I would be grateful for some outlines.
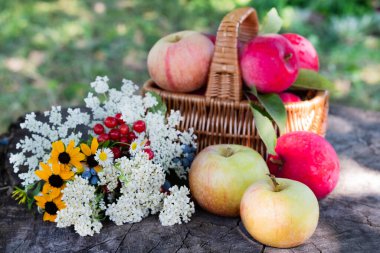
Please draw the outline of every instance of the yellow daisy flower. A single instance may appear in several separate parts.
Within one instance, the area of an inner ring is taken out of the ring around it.
[[[80,148],[79,147],[75,147],[75,143],[72,139],[69,143],[66,148],[62,141],[57,141],[53,143],[52,144],[52,149],[51,156],[48,162],[52,164],[59,163],[65,165],[65,169],[70,169],[71,166],[73,166],[80,170],[82,169],[82,166],[81,161],[85,159],[85,155],[80,152]]]
[[[64,202],[61,199],[62,195],[61,194],[55,195],[57,194],[46,194],[47,193],[43,191],[41,196],[36,196],[34,197],[36,201],[37,206],[44,210],[44,214],[43,219],[44,221],[48,221],[55,222],[55,220],[57,216],[57,212],[62,209],[66,207]]]
[[[61,189],[63,189],[65,181],[69,180],[70,179],[74,176],[74,172],[64,169],[64,165],[56,163],[56,164],[51,165],[43,163],[40,163],[42,170],[38,170],[34,172],[38,177],[46,182],[44,185],[44,189],[46,194],[48,193],[53,195],[58,193],[59,194]]]
[[[98,149],[99,145],[97,138],[93,138],[91,143],[91,147],[90,147],[86,144],[83,143],[80,145],[82,153],[86,156],[86,162],[90,169],[91,168],[95,168],[93,169],[97,172],[100,172],[101,168],[101,167],[98,162],[95,158],[95,155]]]

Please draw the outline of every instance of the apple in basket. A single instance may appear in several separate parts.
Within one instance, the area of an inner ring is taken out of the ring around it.
[[[304,68],[316,71],[317,73],[319,70],[319,60],[318,55],[315,49],[309,40],[300,35],[292,33],[288,33],[286,34],[282,34],[285,38],[289,40],[295,50],[299,60],[300,68]]]
[[[243,78],[246,85],[250,87],[255,86],[259,92],[268,93],[274,92],[279,93],[285,90],[291,86],[297,78],[299,70],[299,62],[295,50],[289,41],[283,36],[275,34],[268,34],[266,35],[258,36],[246,44],[241,55],[240,64]]]
[[[302,131],[292,132],[281,136],[278,140],[275,148],[276,156],[269,156],[267,162],[271,173],[278,177],[287,178],[299,181],[307,185],[314,193],[319,200],[327,196],[336,186],[339,178],[339,159],[333,147],[322,137],[314,133]]]
[[[201,33],[204,35],[209,38],[211,42],[215,45],[216,39],[216,35],[208,33]]]
[[[252,149],[241,145],[224,144],[222,145],[216,145],[207,147],[198,154],[192,164],[189,173],[189,184],[192,195],[199,205],[204,209],[214,214],[233,217],[239,215],[240,202],[244,192],[251,184],[259,180],[266,178],[269,171],[265,162],[259,153]]]
[[[275,179],[272,175],[272,178],[257,182],[248,188],[244,194],[241,202],[240,213],[243,224],[251,236],[258,241],[269,246],[281,248],[288,248],[298,246],[311,237],[317,227],[319,216],[319,205],[317,200],[312,191],[305,184],[292,180],[279,178]]]
[[[214,51],[214,45],[210,39],[201,33],[194,31],[182,31],[165,36],[155,43],[148,55],[147,63],[149,74],[158,86],[165,90],[176,92],[191,92],[200,88],[206,83],[210,65]]]
[[[300,97],[290,92],[284,92],[279,94],[280,99],[284,102],[282,103],[293,103],[302,101]]]

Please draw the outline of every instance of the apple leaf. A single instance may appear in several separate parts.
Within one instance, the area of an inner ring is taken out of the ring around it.
[[[286,111],[285,106],[278,94],[274,93],[262,94],[258,93],[254,85],[251,89],[252,93],[256,96],[260,103],[264,108],[265,110],[269,115],[272,120],[276,123],[280,130],[281,134],[285,133],[286,129],[287,115]]]
[[[155,113],[159,112],[163,114],[164,115],[166,114],[167,110],[166,104],[163,102],[162,97],[158,94],[154,92],[147,92],[151,95],[157,100],[157,105],[153,106],[154,107],[149,108],[149,112]]]
[[[334,89],[334,84],[331,82],[326,78],[317,72],[307,69],[300,69],[298,76],[295,82],[293,83],[292,88],[302,88],[318,90],[328,90],[333,91]]]
[[[254,107],[250,107],[252,112],[253,112],[255,125],[259,135],[266,147],[269,154],[271,154],[275,155],[275,145],[276,147],[277,136],[271,120],[267,117],[263,115],[260,111],[255,109]]]
[[[262,34],[274,33],[278,33],[280,31],[283,22],[276,9],[277,8],[272,8],[266,15],[263,20],[262,24],[261,24],[259,33]]]
[[[250,106],[255,109],[257,110],[266,117],[271,118],[269,119],[273,119],[271,117],[264,108],[256,103],[252,102],[253,101],[249,101]]]

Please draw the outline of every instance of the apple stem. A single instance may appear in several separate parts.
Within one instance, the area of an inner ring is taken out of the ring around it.
[[[229,147],[227,147],[227,148],[223,150],[223,156],[225,157],[229,157],[233,155],[234,154],[234,150]]]
[[[287,53],[289,54],[285,54],[284,59],[286,61],[287,61],[292,58],[293,54],[292,56],[292,53]]]
[[[281,159],[277,159],[273,157],[270,157],[269,159],[271,163],[281,166],[283,165],[283,161]]]
[[[280,191],[279,187],[279,183],[276,181],[276,177],[272,174],[268,174],[270,173],[266,174],[269,176],[272,182],[274,187],[274,191],[276,192]]]
[[[178,35],[174,35],[176,36],[172,37],[173,38],[169,41],[173,43],[180,41],[181,39],[182,38]]]

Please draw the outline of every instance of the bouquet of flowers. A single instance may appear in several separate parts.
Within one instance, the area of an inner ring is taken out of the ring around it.
[[[21,203],[26,203],[30,209],[35,205],[45,221],[56,222],[58,227],[68,227],[73,225],[76,232],[82,236],[91,235],[100,231],[103,220],[108,219],[118,224],[138,222],[149,215],[158,213],[161,224],[165,226],[188,222],[194,211],[194,204],[189,197],[189,191],[186,186],[176,185],[170,178],[186,179],[188,170],[195,155],[196,147],[196,137],[191,129],[182,132],[176,129],[182,119],[179,111],[166,112],[166,106],[156,93],[148,93],[144,96],[136,95],[138,88],[133,82],[124,79],[120,90],[111,89],[108,84],[110,80],[106,77],[98,77],[90,84],[96,93],[90,92],[84,100],[87,108],[80,108],[63,110],[57,105],[40,117],[33,113],[28,114],[20,127],[27,130],[31,133],[17,144],[18,153],[11,154],[10,160],[23,185],[15,189],[13,196]]]

